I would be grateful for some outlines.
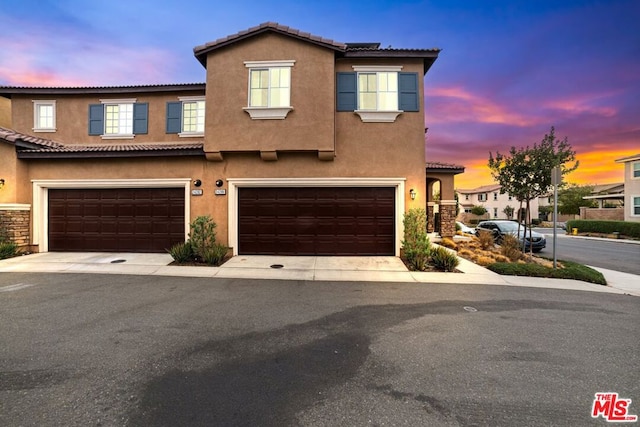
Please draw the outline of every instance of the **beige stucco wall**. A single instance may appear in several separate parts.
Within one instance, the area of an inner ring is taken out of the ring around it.
[[[121,143],[125,144],[159,142],[189,142],[195,138],[181,138],[176,134],[166,134],[166,103],[170,101],[176,102],[180,96],[200,96],[205,95],[198,91],[183,91],[177,92],[150,94],[145,93],[103,94],[79,95],[58,95],[54,97],[42,95],[13,95],[13,104],[12,113],[14,130],[21,133],[32,134],[41,138],[49,139],[67,144],[80,144]],[[88,109],[90,104],[99,104],[106,99],[134,99],[140,103],[149,103],[148,134],[138,134],[132,139],[104,139],[100,136],[88,136]],[[56,100],[56,124],[57,130],[53,132],[33,132],[34,121],[33,100]]]
[[[11,128],[11,103],[10,99],[0,96],[0,127]]]
[[[288,151],[315,150],[332,151],[334,146],[334,123],[335,97],[333,68],[334,64],[334,51],[280,35],[270,33],[254,37],[212,52],[207,59],[207,94],[206,141],[205,152],[250,151]],[[283,120],[253,120],[243,108],[248,106],[249,70],[243,61],[271,61],[291,60],[295,61],[291,71],[290,103],[293,108]]]
[[[4,143],[0,142],[0,178],[6,180],[2,189],[0,189],[0,203],[13,203],[26,204],[30,203],[31,196],[30,191],[30,187],[28,184],[28,164],[16,158],[15,147],[11,144]]]
[[[625,195],[624,206],[624,221],[640,222],[640,215],[635,215],[633,208],[633,197],[640,197],[640,178],[633,178],[633,164],[640,162],[640,160],[629,161],[624,164],[624,191]]]

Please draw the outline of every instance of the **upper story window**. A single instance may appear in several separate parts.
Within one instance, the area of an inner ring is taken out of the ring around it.
[[[465,194],[465,200],[469,200],[469,195],[467,194]]]
[[[398,111],[398,76],[397,72],[363,72],[358,74],[358,110],[388,111]]]
[[[199,96],[195,97],[180,97],[178,102],[167,102],[166,129],[166,133],[178,133],[180,137],[200,136],[204,136],[205,110],[205,96]]]
[[[33,130],[36,132],[52,132],[56,130],[56,100],[33,100],[34,108],[34,125]]]
[[[394,122],[399,115],[404,112],[419,112],[419,88],[418,73],[401,72],[403,66],[352,66],[354,72],[338,72],[336,84],[337,90],[337,111],[352,111],[359,115],[363,122]]]
[[[282,61],[245,61],[244,64],[249,70],[248,93],[248,106],[244,108],[252,119],[284,119],[292,109],[290,100],[291,96],[291,70],[295,62],[294,60],[284,60]]]
[[[640,196],[635,196],[633,197],[632,198],[633,206],[631,207],[633,216],[640,216]]]
[[[484,202],[482,201],[487,201],[487,193],[479,193],[478,196],[478,201]]]
[[[636,162],[632,163],[632,177],[635,178],[640,178],[640,162]]]
[[[493,200],[496,201],[498,200],[498,194],[499,193],[495,192],[493,194]]]
[[[93,104],[89,105],[89,135],[101,135],[103,139],[114,139],[133,138],[135,134],[146,134],[148,131],[148,103],[137,103],[135,99],[106,99],[101,101],[101,104]]]

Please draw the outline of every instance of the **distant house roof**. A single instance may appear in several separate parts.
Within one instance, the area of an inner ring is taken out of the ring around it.
[[[16,132],[10,129],[0,127],[0,141],[15,145],[18,158],[72,158],[105,157],[144,157],[204,155],[203,142],[175,143],[160,142],[156,143],[130,144],[98,144],[94,145],[66,144],[47,139],[34,137]]]
[[[495,191],[501,189],[501,185],[497,184],[491,184],[493,185],[488,185],[482,186],[472,189],[457,189],[456,191],[459,193],[467,194],[471,194],[489,192]]]
[[[196,47],[194,49],[194,54],[200,63],[205,67],[208,53],[254,36],[270,32],[287,36],[333,50],[340,57],[373,58],[421,58],[424,62],[424,73],[426,73],[438,56],[440,49],[436,48],[426,49],[400,49],[386,48],[380,49],[380,43],[375,42],[359,43],[343,43],[321,37],[273,22],[266,22],[259,25]]]
[[[640,153],[634,155],[625,157],[615,160],[616,163],[624,163],[632,161],[640,160]]]
[[[134,93],[166,92],[187,91],[196,91],[205,93],[206,83],[184,83],[182,84],[167,84],[145,85],[117,86],[81,87],[39,87],[17,86],[0,86],[0,96],[10,98],[12,94],[66,95],[89,94],[111,94]]]
[[[426,173],[444,173],[459,174],[465,172],[465,167],[461,165],[437,162],[426,162]]]
[[[612,184],[594,185],[592,189],[591,194],[611,194],[624,193],[624,183],[614,183]]]

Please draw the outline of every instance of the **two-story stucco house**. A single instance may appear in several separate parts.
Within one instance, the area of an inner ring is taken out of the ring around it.
[[[616,160],[616,162],[624,164],[624,220],[629,221],[640,222],[640,153],[634,155],[622,158]]]
[[[472,208],[477,205],[482,206],[487,210],[486,219],[511,219],[524,218],[526,207],[524,203],[520,211],[520,202],[514,197],[507,193],[501,193],[501,185],[497,184],[492,184],[479,187],[472,189],[457,189],[459,201],[461,207],[460,211],[459,218],[464,221],[468,218]],[[539,201],[537,198],[530,201],[530,209],[532,218],[538,218],[538,205]],[[507,215],[504,210],[508,207],[514,208],[512,215]]]
[[[378,43],[340,43],[274,23],[266,23],[194,48],[195,57],[206,70],[206,83],[110,87],[0,87],[0,96],[11,100],[11,128],[0,128],[0,159],[1,165],[0,214],[13,230],[27,227],[28,242],[21,242],[36,251],[100,251],[161,252],[188,237],[189,224],[196,216],[209,215],[217,224],[218,239],[232,248],[234,254],[399,255],[403,215],[409,208],[426,206],[425,156],[424,77],[438,56],[439,49],[381,49]]]

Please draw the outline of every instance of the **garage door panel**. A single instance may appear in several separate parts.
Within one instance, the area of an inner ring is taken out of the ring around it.
[[[238,188],[238,253],[244,254],[329,255],[333,254],[348,255],[393,255],[395,251],[395,188],[352,188],[348,187],[294,188],[275,187],[271,188]]]
[[[184,188],[154,189],[137,189],[49,189],[49,251],[102,251],[163,252],[174,244],[184,241]]]

